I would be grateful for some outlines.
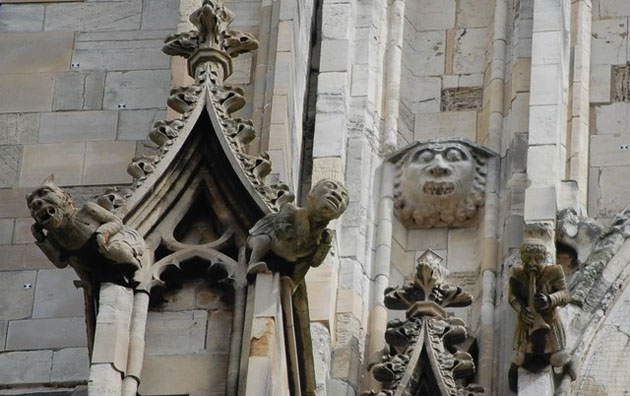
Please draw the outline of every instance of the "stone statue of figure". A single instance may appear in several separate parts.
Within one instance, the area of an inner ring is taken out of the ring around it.
[[[31,228],[36,244],[54,265],[62,269],[71,264],[82,279],[88,274],[95,274],[98,279],[122,283],[129,282],[134,270],[141,266],[141,260],[145,250],[145,242],[138,232],[124,225],[118,217],[95,202],[89,202],[79,209],[75,207],[70,195],[54,184],[52,175],[44,181],[43,185],[27,195],[26,199],[31,215],[35,221]],[[111,264],[119,264],[118,271],[111,271]]]
[[[557,307],[565,306],[571,301],[562,267],[554,264],[549,250],[544,244],[527,240],[521,247],[522,266],[515,266],[510,277],[508,295],[510,304],[518,314],[514,340],[514,355],[509,374],[510,388],[516,392],[518,379],[517,370],[521,366],[532,371],[543,368],[549,363],[553,366],[563,368],[563,384],[556,390],[556,395],[565,395],[568,379],[575,380],[575,372],[570,355],[564,350],[566,345],[565,333]]]
[[[303,269],[304,273],[310,267],[317,267],[323,262],[330,248],[333,237],[333,231],[327,228],[330,221],[340,217],[347,207],[348,203],[348,194],[343,184],[331,179],[323,179],[316,183],[309,193],[305,207],[298,207],[290,203],[284,204],[277,213],[270,213],[257,222],[249,232],[248,244],[251,250],[248,273],[262,272],[270,270],[263,260],[267,254],[271,252],[289,262],[299,264],[305,264]]]

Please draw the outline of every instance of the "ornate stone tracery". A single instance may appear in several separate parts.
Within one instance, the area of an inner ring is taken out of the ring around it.
[[[439,264],[443,259],[429,248],[418,260],[413,281],[402,286],[387,289],[385,293],[385,306],[390,309],[406,310],[406,320],[393,320],[388,323],[385,337],[390,349],[389,354],[383,358],[383,362],[374,366],[372,371],[375,378],[383,383],[384,389],[378,392],[373,392],[363,395],[390,396],[397,394],[426,394],[447,396],[483,394],[483,389],[476,385],[462,386],[458,380],[463,379],[471,379],[475,371],[474,357],[456,346],[468,339],[465,324],[460,318],[449,317],[444,308],[469,306],[472,302],[472,297],[460,288],[444,281],[445,269]]]

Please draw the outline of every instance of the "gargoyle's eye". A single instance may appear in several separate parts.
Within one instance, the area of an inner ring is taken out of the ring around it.
[[[455,162],[463,160],[465,156],[460,150],[455,148],[451,148],[450,150],[449,148],[445,154],[445,159],[450,162]]]
[[[423,150],[421,151],[415,155],[415,160],[419,162],[430,162],[434,157],[434,153],[430,150]]]

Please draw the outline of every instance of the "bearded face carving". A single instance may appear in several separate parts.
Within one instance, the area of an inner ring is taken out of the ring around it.
[[[395,182],[395,212],[404,225],[410,228],[425,228],[457,226],[466,226],[474,221],[479,210],[485,203],[486,159],[493,154],[488,150],[461,139],[444,140],[416,143],[393,156],[390,161],[397,163],[398,169]]]

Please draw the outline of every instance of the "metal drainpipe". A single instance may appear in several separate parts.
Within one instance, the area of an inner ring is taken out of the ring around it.
[[[488,175],[494,178],[488,178],[488,190],[484,221],[485,225],[481,268],[482,278],[482,293],[480,327],[479,358],[479,366],[478,381],[489,394],[493,394],[494,354],[495,337],[494,333],[496,289],[497,285],[496,274],[501,270],[501,264],[498,260],[498,248],[497,236],[499,229],[499,212],[498,185],[500,170],[500,158],[494,158],[489,161]],[[494,14],[492,57],[490,61],[490,88],[495,84],[499,84],[500,89],[490,90],[492,94],[489,105],[489,109],[498,109],[489,115],[489,130],[487,146],[497,152],[501,153],[503,122],[505,78],[506,70],[507,22],[508,9],[507,0],[496,0]]]

